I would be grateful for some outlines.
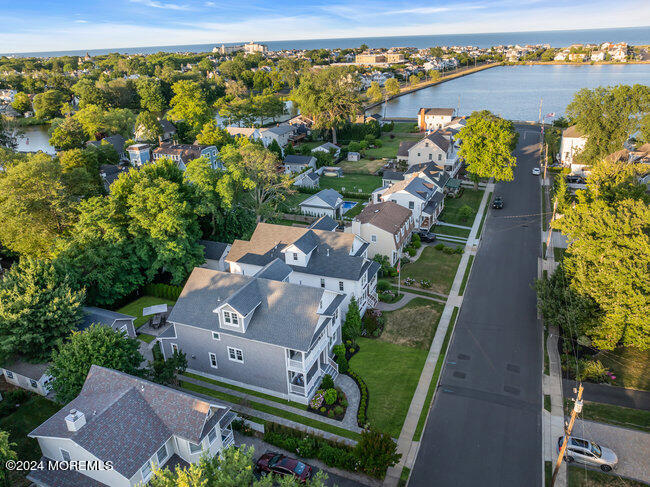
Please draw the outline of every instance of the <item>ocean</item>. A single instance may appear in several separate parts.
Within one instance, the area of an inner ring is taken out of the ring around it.
[[[604,29],[567,30],[465,34],[351,38],[342,38],[270,41],[258,41],[267,45],[271,51],[294,49],[317,49],[354,48],[364,44],[372,48],[409,47],[422,48],[437,46],[470,45],[482,48],[501,45],[549,44],[553,47],[562,47],[577,43],[627,42],[632,45],[650,44],[650,26],[645,27]],[[139,47],[125,48],[108,48],[104,49],[17,53],[16,57],[28,57],[32,56],[49,57],[68,55],[83,56],[87,52],[91,55],[99,55],[117,52],[125,54],[150,54],[160,52],[210,52],[214,46],[240,44],[238,43],[223,43],[216,38],[214,44]]]

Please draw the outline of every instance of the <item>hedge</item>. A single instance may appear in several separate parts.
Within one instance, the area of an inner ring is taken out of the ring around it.
[[[330,440],[272,422],[266,421],[263,440],[268,443],[294,453],[304,458],[316,458],[322,461],[328,466],[343,469],[350,471],[356,471],[358,466],[358,462],[354,453],[354,448],[344,443]]]
[[[357,373],[350,369],[347,370],[346,375],[350,376],[355,382],[359,388],[361,395],[357,417],[358,426],[362,428],[366,426],[367,418],[367,411],[369,399],[369,395],[367,386],[365,382]]]
[[[153,284],[148,284],[143,287],[142,292],[143,294],[160,298],[174,301],[178,299],[182,290],[182,286],[176,286],[159,283],[156,284],[152,283]]]

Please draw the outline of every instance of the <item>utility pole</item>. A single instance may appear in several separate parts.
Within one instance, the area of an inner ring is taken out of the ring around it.
[[[549,221],[549,226],[546,245],[547,245],[546,253],[544,257],[547,258],[550,247],[550,242],[552,234],[552,228]],[[554,219],[557,207],[557,198],[555,198],[553,209],[553,215],[552,213],[551,223]],[[545,211],[545,207],[542,211],[543,212]],[[545,191],[545,188],[543,188],[543,191]],[[544,217],[545,219],[545,214]]]
[[[544,182],[546,179],[547,171],[548,153],[548,144],[545,144],[545,149],[544,168],[544,173],[543,178],[544,176]]]
[[[566,450],[567,444],[572,431],[576,416],[581,413],[583,404],[582,398],[583,388],[582,384],[580,384],[578,390],[578,396],[571,414],[571,418],[567,429],[565,433],[563,443],[559,453],[555,468],[553,474],[551,482],[551,487],[553,487]]]

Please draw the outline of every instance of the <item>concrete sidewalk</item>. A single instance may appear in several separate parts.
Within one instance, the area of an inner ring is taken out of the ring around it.
[[[384,486],[394,487],[398,485],[399,479],[404,466],[411,468],[415,462],[420,442],[414,442],[413,437],[423,409],[429,387],[437,387],[437,384],[430,385],[433,375],[451,319],[454,307],[462,304],[462,297],[458,295],[465,271],[469,262],[469,257],[477,251],[467,246],[458,267],[447,302],[440,318],[439,323],[422,371],[398,440],[398,452],[402,454],[400,461],[396,466],[388,469],[384,482]],[[484,210],[487,203],[488,195],[494,188],[494,184],[488,184],[472,227],[469,239],[476,246],[478,242],[476,236]]]
[[[433,297],[425,296],[404,291],[403,293],[404,295],[400,300],[394,303],[386,303],[379,301],[377,304],[376,309],[383,311],[394,311],[402,308],[415,298],[421,298],[429,300],[440,303],[444,303],[447,301]]]

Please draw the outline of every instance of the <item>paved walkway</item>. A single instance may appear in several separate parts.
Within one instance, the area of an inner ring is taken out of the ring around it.
[[[357,426],[355,421],[354,425],[348,426],[339,421],[292,406],[287,403],[276,401],[260,397],[225,387],[220,386],[204,381],[185,376],[182,376],[181,379],[186,382],[202,386],[217,391],[233,395],[248,401],[260,403],[269,406],[280,409],[331,425],[344,428],[357,433],[360,433],[362,429]],[[251,415],[259,416],[257,411]]]
[[[411,290],[429,294],[434,298],[438,297],[443,298],[444,298],[442,302],[443,302],[450,296],[447,294],[439,293],[432,291],[428,289],[424,289],[412,286],[408,286],[403,284],[400,287],[400,292],[404,292],[404,290]],[[396,286],[398,285],[394,284],[392,285]],[[418,293],[413,293],[416,294]]]
[[[561,364],[558,349],[558,331],[557,327],[550,327],[547,340],[547,349],[549,360],[549,376],[544,376],[543,385],[543,393],[549,395],[551,399],[551,412],[544,411],[543,419],[544,423],[542,428],[543,434],[543,452],[545,461],[551,461],[554,466],[557,459],[556,446],[557,439],[564,434],[564,409],[562,392],[561,371]],[[566,470],[566,465],[563,463],[556,481],[558,487],[567,485]]]
[[[619,387],[612,386],[605,384],[599,384],[583,382],[584,392],[584,399],[588,401],[650,411],[650,392]],[[563,389],[566,396],[571,396],[573,387],[575,387],[575,381],[563,379]]]
[[[145,361],[142,363],[146,365],[147,360],[153,362],[154,359],[153,354],[153,348],[156,344],[156,340],[153,340],[150,344],[138,339],[140,343],[139,346],[139,350],[140,354],[144,357]]]
[[[384,486],[396,487],[398,484],[403,466],[413,468],[420,442],[414,442],[413,437],[422,411],[424,407],[425,400],[442,347],[446,333],[450,323],[454,307],[462,304],[462,298],[458,294],[469,258],[475,251],[467,247],[461,258],[447,302],[440,318],[439,323],[422,371],[398,440],[398,452],[402,454],[400,461],[396,466],[388,469],[384,482]],[[482,215],[487,203],[488,194],[493,191],[494,185],[490,183],[484,194],[470,233],[470,241],[477,242],[476,236]]]
[[[417,298],[421,298],[433,301],[440,303],[446,303],[445,300],[427,296],[411,293],[405,291],[403,292],[404,296],[398,301],[393,303],[386,303],[379,301],[377,304],[376,309],[383,311],[394,311],[402,308],[408,304],[412,300]]]
[[[621,476],[627,477],[650,484],[650,462],[648,458],[650,450],[650,434],[638,431],[606,424],[577,419],[574,426],[573,436],[584,438],[611,449],[617,454],[619,461],[618,467],[613,473]]]
[[[440,225],[458,228],[464,229],[471,230],[472,227],[468,226],[464,226],[455,224],[452,224],[437,220],[436,225]]]
[[[343,427],[351,430],[358,427],[357,418],[358,409],[360,402],[360,391],[355,381],[350,376],[343,374],[339,374],[335,380],[335,385],[341,388],[341,390],[345,393],[348,404],[344,418],[341,422]]]
[[[213,402],[230,407],[233,411],[253,417],[259,418],[265,421],[269,421],[273,422],[302,431],[308,434],[313,435],[354,446],[357,442],[349,438],[341,436],[319,429],[307,426],[301,423],[293,421],[240,404],[218,399],[212,396],[179,387],[176,387],[176,389],[208,401]],[[324,418],[319,415],[319,421],[326,422],[330,418]],[[283,409],[281,403],[273,403],[273,406],[278,406]],[[263,400],[254,396],[256,401],[262,402]],[[341,427],[339,421],[337,426]],[[301,411],[303,414],[307,411]]]

